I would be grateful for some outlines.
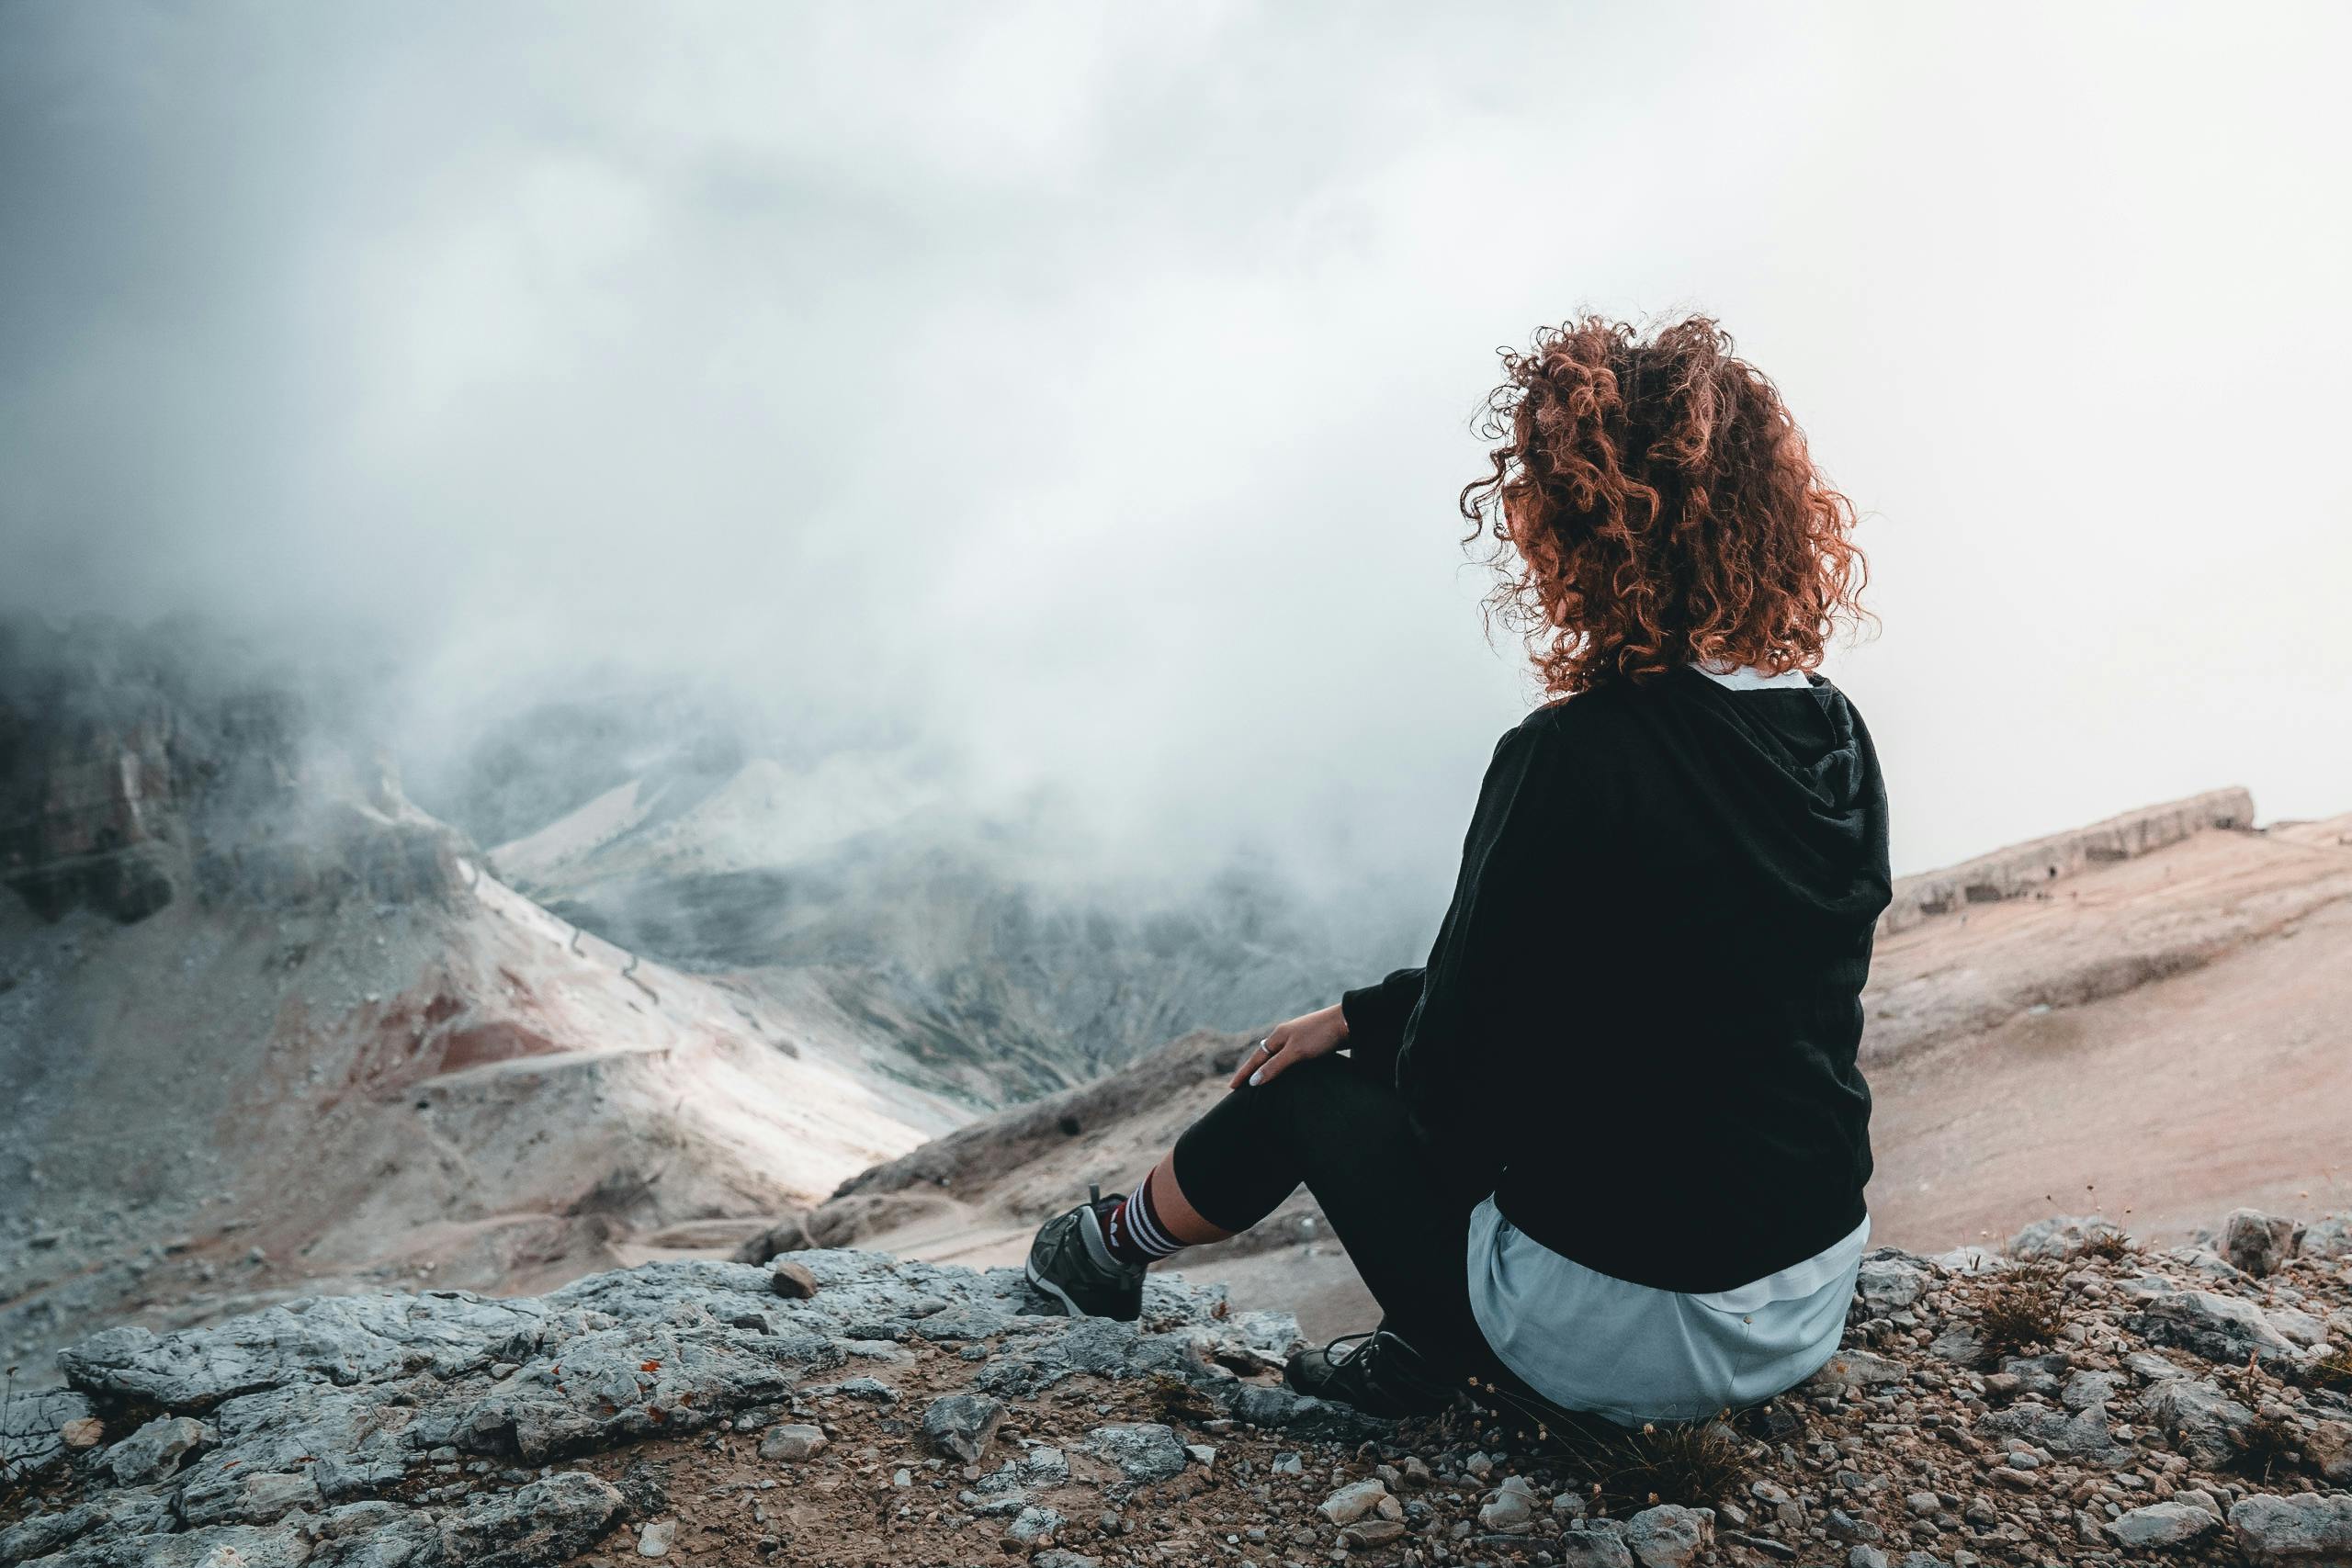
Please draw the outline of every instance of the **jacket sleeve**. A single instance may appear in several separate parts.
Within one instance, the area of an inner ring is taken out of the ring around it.
[[[1421,994],[1424,968],[1415,967],[1396,970],[1377,983],[1344,993],[1340,1003],[1347,1026],[1347,1043],[1354,1059],[1384,1079],[1393,1080],[1396,1057],[1402,1042],[1406,1024]]]
[[[1559,967],[1562,913],[1575,895],[1566,882],[1563,846],[1569,835],[1593,833],[1556,728],[1541,715],[1502,737],[1490,763],[1468,833],[1453,897],[1420,978],[1419,997],[1404,1025],[1394,1076],[1417,1134],[1455,1162],[1491,1162],[1518,1056],[1531,1048],[1556,1049],[1558,992],[1544,977]]]

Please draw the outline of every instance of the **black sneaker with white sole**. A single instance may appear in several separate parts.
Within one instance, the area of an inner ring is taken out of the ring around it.
[[[1351,1405],[1367,1415],[1390,1418],[1432,1416],[1453,1404],[1458,1390],[1404,1339],[1384,1329],[1339,1337],[1323,1348],[1306,1349],[1288,1359],[1283,1382],[1295,1392]]]
[[[1090,1201],[1047,1222],[1037,1231],[1024,1269],[1030,1283],[1070,1315],[1097,1316],[1132,1322],[1140,1318],[1145,1266],[1122,1262],[1111,1255],[1104,1235],[1103,1220],[1121,1197],[1102,1198],[1098,1188],[1090,1187]]]

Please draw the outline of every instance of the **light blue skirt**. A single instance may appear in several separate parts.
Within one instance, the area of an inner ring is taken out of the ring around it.
[[[1472,1213],[1467,1256],[1471,1303],[1478,1325],[1499,1359],[1535,1391],[1565,1408],[1596,1414],[1622,1425],[1697,1419],[1760,1403],[1804,1381],[1838,1350],[1869,1233],[1869,1220],[1822,1254],[1736,1290],[1701,1295],[1657,1290],[1607,1276],[1565,1258],[1518,1231],[1487,1199]]]

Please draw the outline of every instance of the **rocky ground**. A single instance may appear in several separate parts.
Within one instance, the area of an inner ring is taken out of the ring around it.
[[[2342,1218],[2308,1226],[2238,1212],[2208,1247],[2146,1252],[2098,1222],[2044,1222],[1996,1254],[1875,1252],[1865,1265],[1844,1350],[1804,1388],[1726,1423],[1613,1436],[1513,1431],[1465,1406],[1440,1420],[1389,1426],[1281,1390],[1275,1367],[1296,1336],[1283,1314],[1230,1313],[1220,1292],[1154,1277],[1140,1325],[1043,1316],[1019,1276],[834,1250],[787,1254],[772,1269],[697,1260],[596,1274],[539,1298],[496,1300],[459,1292],[310,1299],[161,1338],[136,1327],[106,1330],[60,1358],[69,1387],[8,1404],[0,1561],[66,1568],[610,1564],[652,1558],[711,1563],[1310,1563],[1894,1564],[2352,1562],[2352,1231]]]

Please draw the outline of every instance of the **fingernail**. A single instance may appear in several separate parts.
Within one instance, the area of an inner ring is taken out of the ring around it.
[[[1263,1081],[1262,1070],[1251,1073],[1248,1082],[1253,1087],[1261,1085]]]

